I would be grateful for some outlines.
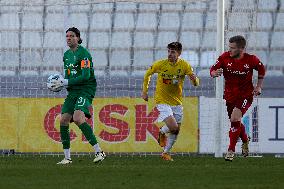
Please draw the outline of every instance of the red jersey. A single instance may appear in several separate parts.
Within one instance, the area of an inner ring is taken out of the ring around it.
[[[223,74],[225,81],[224,95],[224,99],[228,102],[234,102],[236,98],[244,98],[253,97],[253,91],[254,87],[252,82],[253,70],[257,70],[259,75],[265,75],[265,69],[262,63],[255,55],[251,55],[245,52],[244,55],[241,59],[236,59],[231,57],[229,52],[225,52],[217,59],[216,63],[212,66],[210,70],[210,74],[214,70],[221,68],[223,69]]]

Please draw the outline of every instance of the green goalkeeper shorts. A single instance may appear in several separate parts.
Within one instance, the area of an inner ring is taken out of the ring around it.
[[[85,115],[87,118],[91,118],[91,115],[89,109],[91,107],[93,98],[92,98],[88,95],[72,95],[68,94],[64,102],[61,113],[64,114],[64,113],[68,113],[72,115],[74,115],[73,114],[75,110],[79,110],[83,111]]]

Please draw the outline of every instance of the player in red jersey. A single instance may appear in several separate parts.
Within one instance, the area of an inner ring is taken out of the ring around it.
[[[251,105],[253,101],[253,96],[260,95],[263,83],[265,72],[264,66],[260,60],[254,55],[249,54],[245,52],[246,42],[244,37],[239,35],[229,38],[229,51],[222,54],[217,60],[215,64],[211,67],[210,72],[211,77],[215,78],[220,76],[223,74],[225,80],[224,97],[226,103],[228,115],[231,123],[231,127],[229,133],[230,142],[227,153],[225,157],[225,161],[232,161],[234,157],[235,148],[238,138],[240,137],[243,143],[242,146],[242,153],[244,157],[248,156],[249,149],[248,148],[248,143],[249,141],[244,126],[241,122],[242,117]],[[252,77],[253,75],[253,70],[258,71],[258,80],[256,86],[253,85]]]

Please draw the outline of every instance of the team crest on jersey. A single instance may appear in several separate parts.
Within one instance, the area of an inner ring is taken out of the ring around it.
[[[232,66],[232,62],[230,62],[229,64],[228,62],[228,66]]]
[[[181,69],[178,69],[177,72],[179,75],[181,73]]]
[[[249,65],[247,63],[246,65],[245,63],[244,68],[249,69]]]

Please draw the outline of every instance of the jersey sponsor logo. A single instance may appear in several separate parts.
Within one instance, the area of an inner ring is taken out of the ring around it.
[[[249,65],[247,63],[246,65],[245,63],[244,68],[249,69]]]
[[[245,71],[233,70],[232,70],[228,68],[226,70],[232,74],[240,75],[244,75],[249,73],[250,71],[249,70]]]
[[[170,79],[164,79],[163,77],[163,83],[166,84],[172,84],[172,80]]]

